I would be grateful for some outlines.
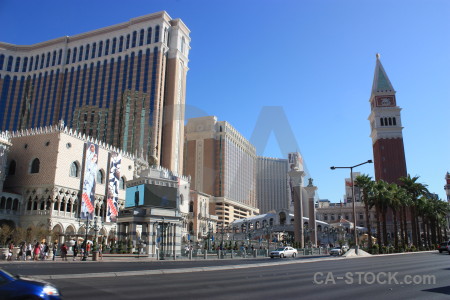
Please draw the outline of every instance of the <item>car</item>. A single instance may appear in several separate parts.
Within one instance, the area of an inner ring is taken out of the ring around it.
[[[272,258],[277,257],[283,258],[287,257],[291,257],[295,258],[297,255],[297,250],[294,248],[286,246],[287,247],[281,247],[275,250],[271,251],[269,256]]]
[[[53,285],[47,282],[37,279],[28,277],[24,277],[19,275],[13,275],[4,270],[0,268],[0,291],[1,299],[25,299],[58,300],[62,299],[61,292]]]
[[[443,253],[441,252],[446,251],[450,254],[450,241],[446,241],[448,242],[443,242],[438,245],[438,249],[439,253]]]
[[[340,246],[336,247],[335,247],[330,250],[330,255],[339,255],[337,256],[344,254],[346,250],[345,251],[345,246],[342,247]]]

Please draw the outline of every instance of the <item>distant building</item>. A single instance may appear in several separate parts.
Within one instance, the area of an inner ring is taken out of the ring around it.
[[[256,197],[257,201],[257,206],[259,209],[261,214],[270,212],[271,211],[278,211],[284,209],[289,209],[291,205],[291,201],[288,174],[289,168],[287,159],[270,158],[258,156],[257,159],[257,193]]]
[[[352,203],[353,201],[352,195],[353,195],[352,185],[352,181],[351,178],[346,178],[345,181],[345,189],[344,202],[347,203]],[[355,185],[354,187],[355,199],[356,202],[361,202],[361,191],[359,187]],[[356,178],[356,177],[360,176],[360,172],[353,172],[353,185]]]
[[[219,121],[213,116],[189,119],[186,126],[185,169],[184,173],[192,178],[191,184],[193,189],[214,196],[211,208],[218,217],[218,227],[229,225],[232,221],[254,215],[258,213],[256,198],[256,148],[226,121]]]

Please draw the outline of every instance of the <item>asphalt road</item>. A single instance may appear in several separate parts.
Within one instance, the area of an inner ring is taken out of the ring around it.
[[[242,264],[238,270],[230,264],[222,268],[224,261],[208,262],[217,265],[204,268],[196,267],[199,262],[149,262],[136,272],[144,272],[152,265],[161,269],[152,269],[155,275],[95,277],[90,275],[99,273],[86,273],[87,278],[76,278],[72,277],[74,264],[58,264],[58,274],[65,267],[67,278],[48,280],[60,287],[65,299],[174,299],[178,298],[189,299],[334,299],[450,299],[450,283],[448,279],[450,271],[450,255],[433,252],[400,255],[378,256],[363,258],[340,258],[336,259],[322,258],[310,260],[295,259],[254,261],[252,265],[245,267],[246,261],[225,261]],[[51,264],[20,264],[22,275],[25,271],[43,276],[47,271],[43,267]],[[115,268],[135,269],[134,263],[127,262],[113,263]],[[107,267],[111,263],[98,264],[92,263],[91,266]],[[159,270],[172,272],[168,274],[156,273]],[[16,264],[11,264],[6,266],[9,271]],[[34,265],[42,266],[34,269]],[[268,265],[256,267],[268,263]]]

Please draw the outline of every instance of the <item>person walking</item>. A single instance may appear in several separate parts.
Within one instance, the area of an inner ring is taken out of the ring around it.
[[[36,262],[39,258],[40,252],[41,251],[39,242],[36,242],[36,243],[33,250],[33,255],[34,255],[33,257]]]
[[[61,257],[63,261],[67,261],[67,252],[68,250],[66,245],[65,244],[64,242],[61,247]]]
[[[55,241],[53,245],[53,250],[52,248],[53,256],[52,260],[54,261],[56,260],[56,256],[58,245],[59,244]]]
[[[73,247],[73,261],[75,261],[78,254],[78,245],[76,241],[75,242],[75,243]]]
[[[42,249],[43,254],[42,255],[42,260],[43,260],[47,259],[48,255],[49,249],[47,242],[44,242]]]
[[[102,244],[99,244],[98,250],[98,254],[101,261],[103,259],[102,252]]]
[[[27,253],[27,249],[28,249],[26,241],[24,241],[21,247],[22,260],[25,261],[26,261]]]

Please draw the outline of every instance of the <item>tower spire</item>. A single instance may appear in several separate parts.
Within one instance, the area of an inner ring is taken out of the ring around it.
[[[380,95],[388,93],[390,94],[395,93],[395,91],[382,65],[380,59],[380,55],[378,52],[376,55],[376,63],[373,82],[372,89],[372,95]]]

